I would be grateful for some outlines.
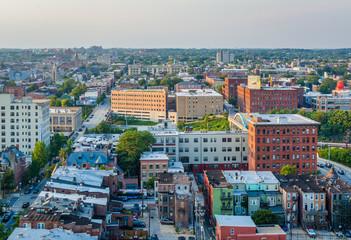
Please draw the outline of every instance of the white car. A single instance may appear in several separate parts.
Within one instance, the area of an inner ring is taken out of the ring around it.
[[[313,230],[315,229],[309,228],[305,230],[307,231],[307,232],[310,237],[315,238],[317,236],[315,231]]]

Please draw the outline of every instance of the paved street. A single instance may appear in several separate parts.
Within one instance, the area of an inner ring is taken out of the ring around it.
[[[89,129],[93,128],[101,122],[105,120],[105,114],[109,111],[111,106],[110,101],[110,95],[107,95],[105,100],[96,107],[95,108],[88,118],[83,122],[83,126],[87,127]],[[93,115],[93,116],[91,119],[90,116]]]
[[[347,182],[347,183],[351,185],[351,168],[348,167],[338,163],[331,161],[326,160],[328,159],[318,158],[318,163],[323,163],[324,165],[329,162],[334,165],[333,166],[337,172],[340,168],[341,169],[345,171],[345,175],[338,174],[340,178]],[[323,168],[318,168],[318,170],[320,170],[323,175],[329,172],[330,168],[325,167]]]

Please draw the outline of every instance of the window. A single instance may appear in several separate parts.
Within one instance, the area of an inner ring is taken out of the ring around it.
[[[231,235],[234,235],[234,228],[231,228]]]
[[[194,143],[198,143],[198,138],[194,138]]]
[[[37,229],[44,229],[45,228],[45,224],[43,223],[38,223],[37,225]]]

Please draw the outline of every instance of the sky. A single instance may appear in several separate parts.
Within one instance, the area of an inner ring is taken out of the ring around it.
[[[59,48],[88,47],[96,45],[108,48],[257,48],[351,48],[351,0],[0,0],[0,48]]]

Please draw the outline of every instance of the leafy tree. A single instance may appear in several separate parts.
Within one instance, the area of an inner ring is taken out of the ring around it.
[[[63,99],[61,103],[62,107],[71,107],[75,105],[75,104],[74,100],[70,99]]]
[[[102,102],[104,102],[102,101],[106,98],[106,94],[104,93],[98,97],[97,100],[97,104],[100,104]]]
[[[99,134],[119,134],[123,132],[120,128],[116,127],[115,128],[110,126],[109,124],[103,121],[104,122],[101,122],[95,127],[89,130],[90,133]]]
[[[144,187],[146,187],[148,189],[154,189],[154,184],[155,176],[152,176],[149,180],[144,183]]]
[[[189,68],[187,72],[189,72],[187,73],[191,75],[195,74],[195,70],[193,68]]]
[[[280,174],[285,175],[294,175],[297,173],[295,172],[296,166],[285,165],[287,166],[283,166],[280,172]]]
[[[0,226],[0,232],[1,232],[0,236],[0,240],[4,240],[9,239],[7,238],[11,235],[11,231],[6,231],[6,229],[7,229],[5,224],[3,223],[1,223]]]
[[[104,165],[100,165],[99,171],[100,170],[105,170],[105,166]]]
[[[70,96],[74,96],[75,100],[78,100],[80,95],[81,95],[86,92],[86,87],[83,85],[79,83],[74,89],[73,88],[70,94]]]
[[[183,121],[179,121],[177,124],[177,128],[181,129],[185,126],[185,122]]]
[[[37,90],[35,89],[39,89],[38,88],[36,84],[32,84],[27,88],[27,92],[31,92]]]
[[[35,147],[34,150],[33,150],[31,155],[33,160],[37,160],[40,168],[44,167],[45,165],[48,161],[49,157],[48,150],[47,150],[44,142],[42,141],[38,141],[35,143]]]
[[[237,105],[237,99],[234,97],[233,97],[229,99],[229,104],[233,104],[231,105],[235,106]]]
[[[252,215],[252,219],[256,225],[274,224],[276,224],[278,223],[278,219],[277,215],[273,213],[271,209],[267,210],[261,209],[257,211]]]
[[[7,86],[13,87],[17,85],[16,84],[14,80],[11,80],[7,82]]]
[[[62,161],[66,160],[68,156],[68,152],[67,149],[61,148],[59,152],[58,156]]]
[[[199,74],[195,76],[195,79],[200,80],[204,78],[204,76],[200,74]]]
[[[222,94],[222,89],[223,85],[218,85],[217,90],[218,93],[221,94]]]
[[[220,79],[224,79],[228,76],[227,73],[222,73],[221,76],[219,76]]]
[[[130,174],[135,175],[139,175],[139,160],[142,153],[149,150],[151,146],[155,143],[155,139],[149,131],[145,131],[128,130],[121,136],[117,145],[117,151],[119,159],[119,163],[120,167]]]
[[[61,100],[55,96],[53,96],[49,99],[51,99],[50,102],[50,106],[53,107],[61,107]]]
[[[55,133],[51,138],[49,147],[51,158],[55,157],[59,155],[59,151],[66,143],[67,145],[67,138],[61,133],[62,134]]]
[[[328,78],[324,79],[322,83],[319,87],[318,91],[324,94],[329,94],[336,88],[337,82],[332,79]]]
[[[44,176],[48,179],[50,178],[54,169],[56,165],[56,164],[51,165],[53,166],[48,166],[48,165],[46,166],[44,172]]]
[[[15,188],[14,181],[15,183],[15,179],[14,172],[11,170],[7,170],[9,171],[6,171],[1,181],[2,190],[9,191],[14,189]]]

